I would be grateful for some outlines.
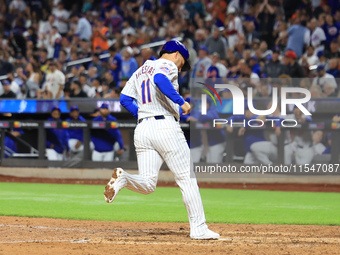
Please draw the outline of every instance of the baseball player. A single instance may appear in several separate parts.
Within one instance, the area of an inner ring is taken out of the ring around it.
[[[196,179],[191,177],[192,166],[190,162],[190,152],[189,148],[179,124],[179,104],[185,115],[190,112],[190,104],[183,99],[177,91],[179,87],[178,80],[178,72],[190,70],[190,65],[188,61],[189,53],[186,47],[180,42],[173,40],[167,42],[160,51],[160,59],[152,61],[148,60],[138,69],[133,74],[122,91],[120,101],[123,106],[138,119],[138,124],[135,130],[134,141],[136,149],[139,171],[139,175],[132,175],[119,168],[115,169],[111,179],[107,185],[104,194],[105,199],[109,204],[113,201],[120,190],[125,187],[133,191],[143,194],[150,194],[155,190],[157,182],[159,170],[164,160],[173,173],[176,181],[182,192],[183,200],[188,213],[190,225],[190,237],[194,239],[217,239],[221,236],[207,228],[203,206]]]
[[[46,152],[48,160],[53,160],[57,161],[63,160],[63,155],[65,148],[68,152],[69,151],[68,142],[68,134],[66,130],[62,129],[56,129],[50,128],[52,129],[46,129]],[[61,121],[60,116],[61,116],[61,112],[58,106],[56,106],[52,108],[50,119],[48,117],[48,121]]]
[[[94,145],[94,149],[92,153],[92,161],[113,161],[114,157],[121,155],[124,151],[124,145],[123,141],[122,136],[119,129],[98,130],[94,129],[92,132],[91,138]],[[103,103],[99,109],[100,115],[94,118],[93,121],[109,121],[116,122],[117,120],[116,118],[110,115],[109,107],[107,103]],[[114,154],[116,149],[116,155]],[[118,146],[115,144],[118,143]]]
[[[67,130],[68,134],[68,145],[72,154],[74,155],[78,154],[84,150],[83,141],[83,130],[80,128],[71,128]],[[75,105],[70,108],[70,117],[65,120],[68,121],[85,121],[85,119],[79,114],[79,110],[78,106]]]

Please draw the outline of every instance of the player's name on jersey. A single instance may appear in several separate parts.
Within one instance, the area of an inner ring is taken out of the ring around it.
[[[153,75],[155,68],[151,66],[145,65],[144,65],[139,69],[141,70],[137,73],[136,74],[136,79],[138,79],[140,75],[147,73],[150,73],[148,74]]]

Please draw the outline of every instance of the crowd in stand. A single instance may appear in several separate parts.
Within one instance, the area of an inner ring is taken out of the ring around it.
[[[338,97],[338,83],[336,79],[340,78],[340,53],[339,49],[340,35],[340,2],[336,0],[218,0],[204,1],[191,0],[165,1],[142,0],[125,1],[103,0],[77,0],[73,1],[51,0],[0,0],[0,75],[7,75],[6,79],[1,81],[0,98],[36,98],[40,99],[82,97],[97,98],[119,98],[120,92],[133,72],[147,60],[157,58],[159,47],[140,49],[140,45],[181,36],[190,53],[191,72],[180,73],[179,80],[183,87],[188,89],[192,78],[250,79],[246,86],[253,86],[257,96],[269,97],[273,86],[299,86],[309,89],[315,98]],[[92,58],[89,62],[78,64],[67,64],[85,58]],[[296,83],[291,78],[304,78]],[[263,83],[259,78],[267,78]],[[105,53],[110,57],[102,58]],[[282,81],[274,80],[282,77]]]

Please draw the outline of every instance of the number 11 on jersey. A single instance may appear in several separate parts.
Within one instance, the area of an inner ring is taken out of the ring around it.
[[[148,103],[152,102],[151,101],[150,86],[150,79],[148,79],[146,83],[144,79],[141,86],[142,92],[142,103],[145,104],[146,104],[146,95],[145,95],[147,92]],[[145,88],[146,86],[146,90]]]

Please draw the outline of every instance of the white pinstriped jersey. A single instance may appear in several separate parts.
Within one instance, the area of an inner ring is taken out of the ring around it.
[[[136,72],[134,72],[122,91],[122,94],[136,99],[138,106],[138,119],[140,119],[160,115],[167,115],[174,116],[179,120],[179,106],[173,102],[162,93],[154,82],[154,75],[161,73],[167,76],[177,91],[179,87],[178,80],[178,68],[172,61],[164,59],[160,59],[152,61],[148,59]]]

